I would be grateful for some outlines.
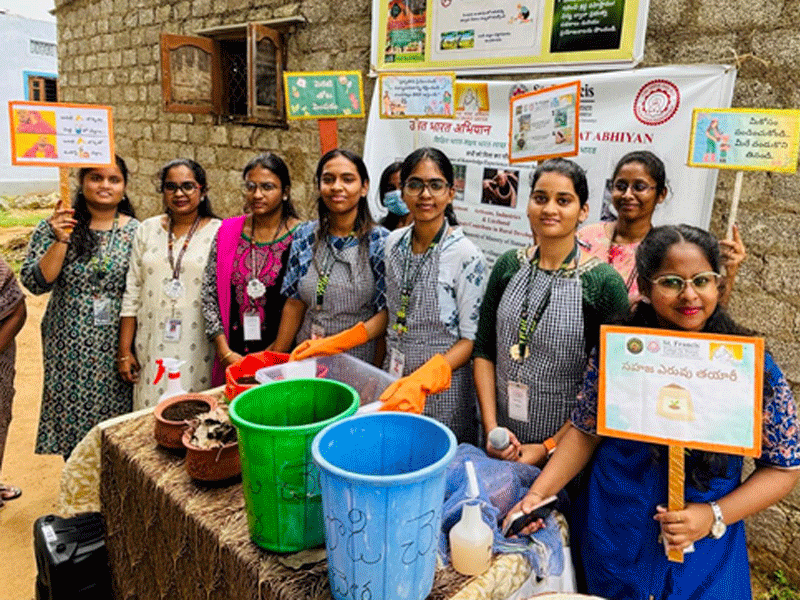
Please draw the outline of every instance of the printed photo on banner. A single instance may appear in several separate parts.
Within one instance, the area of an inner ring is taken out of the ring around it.
[[[758,338],[612,326],[603,326],[601,330],[599,395],[597,431],[599,435],[734,454],[757,456],[761,453],[761,432],[764,350],[763,339]]]
[[[454,107],[453,103],[455,74],[450,73],[381,74],[379,80],[381,103],[381,118],[402,118],[429,117],[452,118],[454,114]]]
[[[284,84],[287,118],[292,120],[313,119],[359,118],[364,116],[363,86],[361,71],[331,71],[327,72],[284,72]]]
[[[22,101],[9,101],[9,115],[12,165],[75,167],[104,166],[113,162],[114,150],[111,107],[60,103],[41,103]]]
[[[568,0],[442,0],[435,2],[420,0],[373,0],[372,63],[377,72],[419,69],[450,70],[476,72],[553,71],[568,65],[583,65],[598,69],[612,69],[634,66],[643,56],[649,1],[645,0],[606,0],[595,2],[580,2]]]
[[[510,99],[509,150],[509,163],[530,162],[556,157],[569,157],[578,155],[579,136],[580,80],[517,95]]]
[[[796,169],[800,136],[800,110],[762,109],[712,109],[696,108],[693,115],[688,164],[694,167],[745,170],[763,170],[794,173]]]

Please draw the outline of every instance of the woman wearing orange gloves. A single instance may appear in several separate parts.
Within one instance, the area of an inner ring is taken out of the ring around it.
[[[367,197],[369,179],[366,167],[360,156],[344,149],[334,149],[324,155],[317,164],[316,181],[319,190],[318,207],[319,220],[299,225],[295,230],[281,292],[286,298],[276,339],[267,350],[282,352],[290,351],[296,342],[315,341],[323,345],[316,355],[333,354],[349,350],[353,356],[370,363],[375,362],[375,341],[386,329],[384,241],[388,232],[373,222],[368,212]]]
[[[450,427],[460,442],[476,443],[477,439],[477,402],[469,364],[484,290],[487,267],[484,256],[457,225],[452,209],[454,175],[451,161],[436,148],[422,148],[405,157],[400,174],[404,200],[414,218],[413,225],[393,231],[386,240],[386,290],[389,319],[387,333],[387,354],[383,368],[400,378],[381,395],[382,410],[402,410],[429,415]],[[329,345],[326,340],[308,341],[296,349],[292,358],[304,358],[323,354]]]

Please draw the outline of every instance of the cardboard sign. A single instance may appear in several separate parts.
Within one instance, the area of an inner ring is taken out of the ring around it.
[[[509,135],[509,163],[540,161],[547,158],[576,156],[578,154],[579,132],[580,80],[544,88],[512,97],[510,101],[509,114],[510,118]]]
[[[613,326],[601,326],[597,434],[607,436],[732,454],[761,456],[764,344],[760,338]]]
[[[284,84],[287,119],[323,119],[364,117],[363,85],[361,71],[331,71],[329,72],[284,72]]]
[[[454,99],[455,73],[445,73],[384,74],[380,76],[380,118],[406,118],[423,117],[454,118]]]
[[[749,170],[761,170],[794,173],[797,165],[800,136],[800,110],[744,109],[694,109],[688,160],[688,166],[724,169]]]
[[[21,101],[9,101],[9,115],[12,165],[71,167],[99,167],[112,165],[114,161],[112,107],[102,106],[59,103],[45,103]]]

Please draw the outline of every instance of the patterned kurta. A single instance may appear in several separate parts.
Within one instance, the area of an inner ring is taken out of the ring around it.
[[[76,259],[70,247],[59,275],[51,285],[46,282],[39,267],[39,261],[56,238],[47,222],[42,221],[34,231],[20,275],[22,283],[34,294],[52,292],[41,326],[44,361],[43,397],[35,451],[39,453],[68,455],[79,441],[96,423],[131,410],[131,386],[122,380],[118,374],[116,359],[119,331],[119,313],[133,239],[139,223],[132,218],[114,234],[110,231],[97,231],[108,265],[104,276],[97,280],[88,258]],[[95,325],[93,305],[96,296],[110,300],[111,324]]]
[[[15,373],[15,343],[12,339],[10,345],[0,353],[0,468],[2,463],[8,430],[12,415],[12,403],[15,391],[13,385]],[[24,299],[24,295],[18,284],[11,268],[6,262],[0,259],[0,322],[6,320],[17,308]]]
[[[168,232],[162,225],[162,215],[145,220],[137,233],[134,243],[122,307],[121,316],[135,316],[137,320],[135,344],[136,356],[141,368],[139,381],[134,390],[134,410],[154,406],[166,389],[166,376],[156,385],[152,384],[157,372],[156,358],[176,358],[186,362],[180,369],[182,387],[188,391],[197,392],[211,388],[211,371],[215,350],[206,338],[202,311],[201,290],[203,275],[212,242],[220,225],[220,220],[213,219],[195,232],[182,259],[179,279],[186,288],[183,297],[173,301],[164,293],[164,281],[172,277],[167,250]],[[165,324],[171,319],[180,320],[181,329],[180,340],[176,342],[166,341],[164,336]],[[174,253],[176,261],[185,239],[184,235],[174,241]]]

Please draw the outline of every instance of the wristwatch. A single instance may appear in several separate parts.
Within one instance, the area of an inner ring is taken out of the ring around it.
[[[725,533],[727,528],[726,525],[723,521],[723,516],[722,511],[717,502],[712,501],[708,503],[711,507],[713,512],[714,518],[709,535],[712,539],[720,539]]]

